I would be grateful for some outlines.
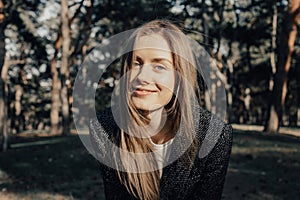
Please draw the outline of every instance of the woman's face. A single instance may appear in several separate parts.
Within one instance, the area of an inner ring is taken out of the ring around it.
[[[151,35],[143,36],[138,39],[135,43],[132,64],[130,68],[130,85],[131,97],[134,104],[137,109],[148,111],[152,111],[160,108],[168,104],[172,97],[174,89],[175,83],[175,75],[173,61],[171,51],[167,42],[163,37],[157,34],[153,34]]]

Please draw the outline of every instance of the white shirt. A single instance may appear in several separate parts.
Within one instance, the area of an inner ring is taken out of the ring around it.
[[[162,173],[164,165],[164,161],[169,157],[170,153],[170,148],[172,143],[174,139],[173,137],[172,139],[171,139],[165,143],[161,144],[155,144],[150,138],[150,140],[154,147],[155,156],[158,166],[158,167],[160,174],[160,178],[162,175]]]

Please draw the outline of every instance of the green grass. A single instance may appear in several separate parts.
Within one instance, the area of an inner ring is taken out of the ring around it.
[[[83,146],[78,136],[73,136],[63,137],[31,138],[22,138],[17,140],[11,145],[11,149],[4,153],[0,153],[0,199],[95,199],[99,200],[104,199],[103,186],[99,169],[99,165],[95,159],[91,156]],[[268,135],[257,132],[235,131],[233,147],[223,195],[223,199],[297,199],[300,195],[300,138],[282,135]]]

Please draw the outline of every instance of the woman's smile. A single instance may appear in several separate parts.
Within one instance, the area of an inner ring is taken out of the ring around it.
[[[139,96],[143,97],[141,96],[146,96],[154,94],[156,94],[160,91],[153,89],[149,89],[141,87],[136,87],[133,91],[133,95],[135,96]]]

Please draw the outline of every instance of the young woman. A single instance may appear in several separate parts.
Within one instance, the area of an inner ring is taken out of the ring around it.
[[[91,140],[100,162],[104,181],[106,199],[220,199],[230,156],[232,143],[232,127],[199,106],[197,95],[198,91],[197,70],[195,56],[187,38],[180,29],[168,21],[160,20],[155,20],[144,25],[133,32],[127,40],[127,51],[122,60],[122,72],[115,98],[113,107],[100,113],[96,119],[92,119],[90,125]]]

